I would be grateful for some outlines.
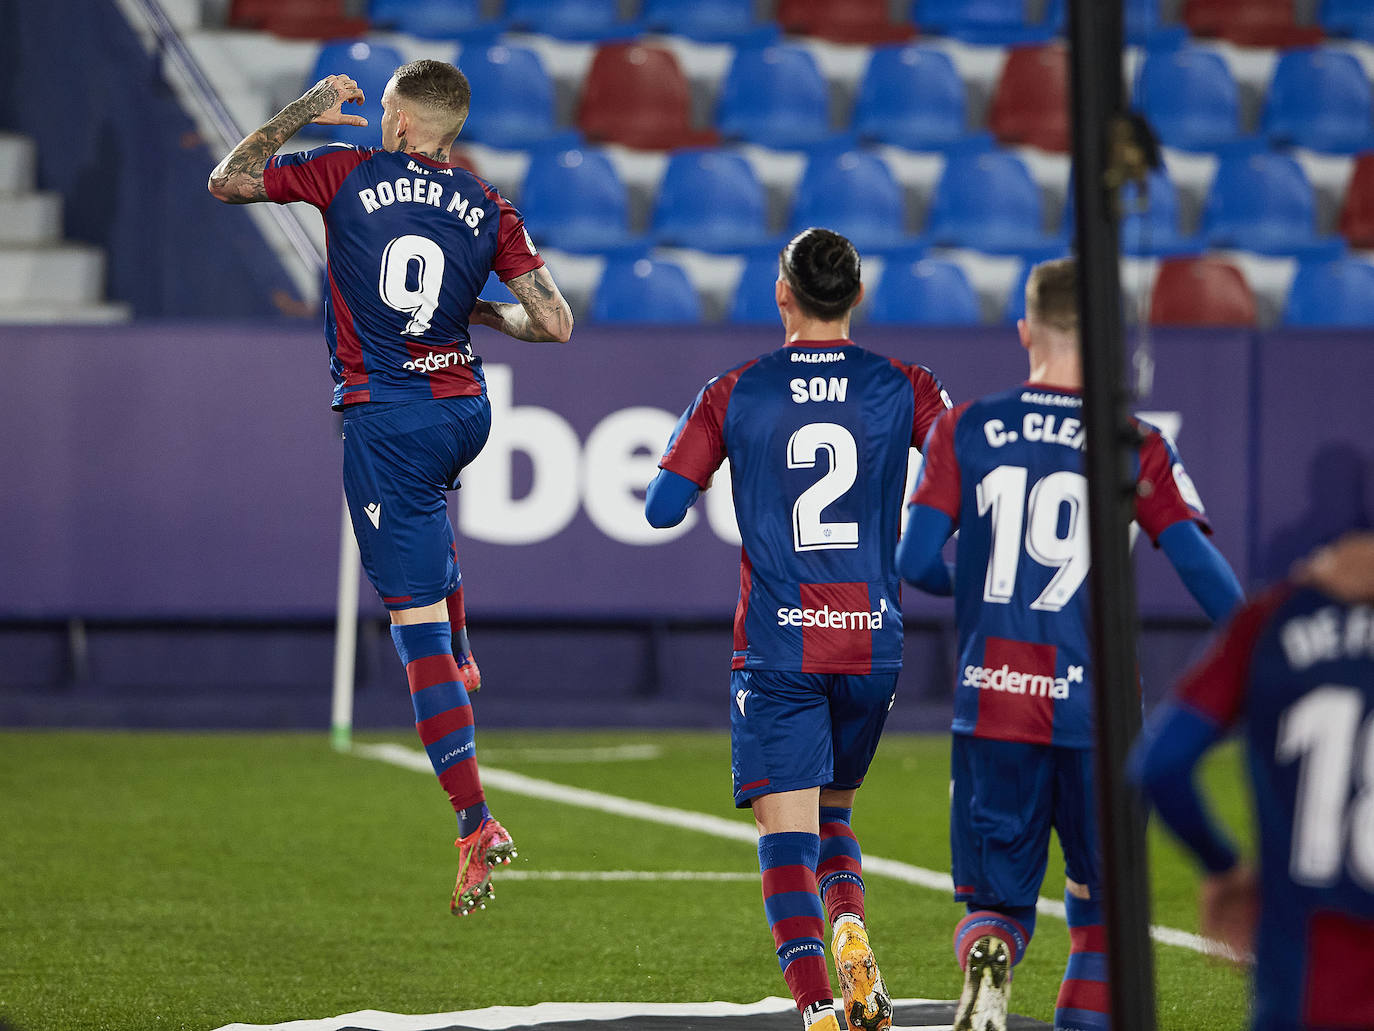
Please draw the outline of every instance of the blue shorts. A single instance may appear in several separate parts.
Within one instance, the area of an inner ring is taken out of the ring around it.
[[[731,673],[732,772],[736,807],[745,809],[756,796],[814,787],[852,789],[860,786],[874,755],[895,693],[897,672],[849,675],[745,669]]]
[[[1096,829],[1093,750],[1012,742],[953,734],[950,832],[955,899],[980,905],[1021,906],[1035,905],[1047,867],[1050,830],[1056,830],[1065,859],[1066,877],[1088,887],[1097,898],[1101,881]]]
[[[343,409],[343,480],[350,516],[367,576],[389,610],[429,605],[448,597],[461,581],[447,509],[446,492],[457,488],[460,471],[479,454],[490,432],[491,414],[487,397],[460,397],[387,403],[364,403]]]

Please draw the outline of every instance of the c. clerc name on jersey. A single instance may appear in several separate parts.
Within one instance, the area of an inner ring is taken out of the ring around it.
[[[393,181],[379,181],[374,188],[364,188],[358,191],[358,196],[366,213],[370,214],[396,203],[413,203],[442,208],[467,224],[475,232],[486,213],[484,208],[472,205],[456,190],[451,190],[451,197],[444,203],[445,184],[438,181],[420,178],[399,177]]]
[[[990,446],[998,448],[1021,439],[1031,442],[1059,444],[1082,451],[1085,443],[1085,430],[1080,419],[1032,411],[1024,414],[1020,432],[1007,429],[1004,422],[999,419],[990,419],[983,424],[984,434]]]

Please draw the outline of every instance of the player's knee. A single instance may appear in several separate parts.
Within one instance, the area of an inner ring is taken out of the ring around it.
[[[1093,898],[1092,892],[1088,885],[1080,883],[1066,877],[1066,893],[1082,900],[1089,900]]]

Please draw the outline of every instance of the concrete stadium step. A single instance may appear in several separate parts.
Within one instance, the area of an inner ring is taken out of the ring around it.
[[[13,195],[0,194],[0,245],[22,244],[29,245],[57,243],[62,234],[62,197],[55,193],[31,193]]]
[[[132,310],[127,304],[110,302],[80,303],[31,301],[24,303],[0,303],[0,325],[39,325],[76,324],[87,325],[124,323],[132,319]]]
[[[69,244],[45,247],[12,247],[0,249],[0,305],[28,302],[36,308],[46,307],[44,302],[54,302],[59,305],[101,302],[104,294],[105,256],[102,250],[93,247]]]
[[[35,182],[36,147],[32,139],[20,135],[0,132],[0,194],[15,194],[33,191]]]

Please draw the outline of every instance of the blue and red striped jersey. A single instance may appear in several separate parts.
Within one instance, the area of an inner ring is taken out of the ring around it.
[[[1083,430],[1080,394],[1031,383],[957,406],[937,422],[924,449],[925,462],[910,501],[945,512],[958,530],[955,575],[955,604],[959,651],[953,731],[1002,740],[1080,747],[1093,745],[1091,652],[1088,627],[1089,591],[1085,585],[1090,563],[1086,476],[1082,473]],[[1201,502],[1169,439],[1141,422],[1144,438],[1137,454],[1136,520],[1152,541],[1176,522],[1193,519],[1208,530]]]
[[[491,270],[505,281],[544,265],[516,209],[490,184],[462,168],[418,155],[337,144],[308,151],[272,157],[263,173],[267,198],[278,203],[303,201],[320,209],[326,225],[328,288],[324,309],[336,408],[366,401],[396,401],[482,394],[485,389],[480,360],[472,351],[467,320]]]
[[[1343,603],[1315,589],[1283,584],[1261,595],[1240,610],[1203,659],[1186,674],[1177,691],[1177,701],[1227,730],[1243,722],[1259,832],[1261,911],[1256,939],[1254,1028],[1374,1028],[1374,906],[1374,656],[1374,605]]]
[[[730,460],[734,505],[743,543],[732,667],[847,674],[900,670],[902,639],[899,581],[894,562],[910,448],[919,445],[937,416],[948,408],[948,396],[929,369],[895,361],[843,340],[794,344],[753,359],[708,382],[681,418],[659,465],[705,488],[722,461]]]

